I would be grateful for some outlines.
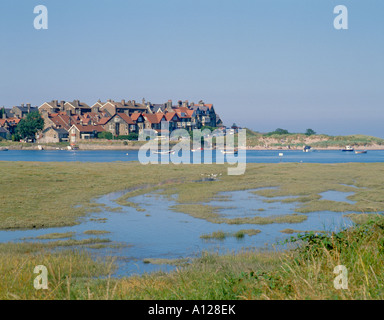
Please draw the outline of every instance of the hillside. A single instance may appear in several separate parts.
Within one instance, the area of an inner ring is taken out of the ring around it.
[[[365,135],[334,136],[322,134],[307,135],[299,133],[279,134],[265,134],[257,133],[247,128],[247,149],[302,149],[305,144],[317,149],[338,149],[343,148],[347,145],[373,150],[374,149],[384,149],[384,139]]]

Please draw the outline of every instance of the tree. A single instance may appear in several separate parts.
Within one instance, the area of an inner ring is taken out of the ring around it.
[[[36,133],[44,128],[44,119],[43,119],[38,111],[34,111],[28,114],[27,114],[26,118],[22,119],[19,123],[17,127],[16,132],[22,139],[35,139],[35,137]]]
[[[307,129],[305,133],[305,135],[310,136],[310,135],[314,135],[317,133],[315,131],[311,129]]]

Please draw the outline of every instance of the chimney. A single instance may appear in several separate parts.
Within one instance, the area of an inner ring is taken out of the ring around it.
[[[126,103],[124,99],[122,101],[121,99],[121,104],[124,106]]]
[[[31,104],[29,102],[27,105],[28,113],[30,113]]]
[[[132,103],[135,107],[136,103],[135,100],[132,100]]]

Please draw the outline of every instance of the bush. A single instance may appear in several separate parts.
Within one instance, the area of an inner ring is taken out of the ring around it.
[[[96,136],[100,139],[106,139],[111,140],[113,137],[112,133],[108,132],[104,132],[106,131],[98,133],[98,136]]]
[[[275,131],[267,133],[266,135],[265,133],[265,136],[278,135],[283,135],[290,134],[288,130],[279,128],[278,127]]]
[[[122,135],[117,137],[117,139],[122,140],[138,140],[138,134],[136,133],[131,133],[128,135]]]

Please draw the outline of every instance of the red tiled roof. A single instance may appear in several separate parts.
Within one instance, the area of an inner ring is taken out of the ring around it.
[[[141,113],[136,112],[131,114],[131,119],[134,121],[138,121],[136,120],[140,117]]]
[[[118,113],[118,114],[126,123],[131,124],[135,124],[133,120],[132,121],[131,117],[124,113]]]
[[[98,123],[98,125],[104,125],[112,118],[110,117],[104,117],[100,119]]]
[[[175,112],[167,112],[165,115],[166,120],[169,121],[176,115],[179,119],[181,117]]]
[[[161,122],[162,119],[164,119],[164,114],[162,113],[150,114],[144,113],[143,115],[149,122],[153,124],[157,124]]]
[[[17,125],[21,120],[21,119],[14,117],[6,119],[9,124],[11,125],[15,124]]]

